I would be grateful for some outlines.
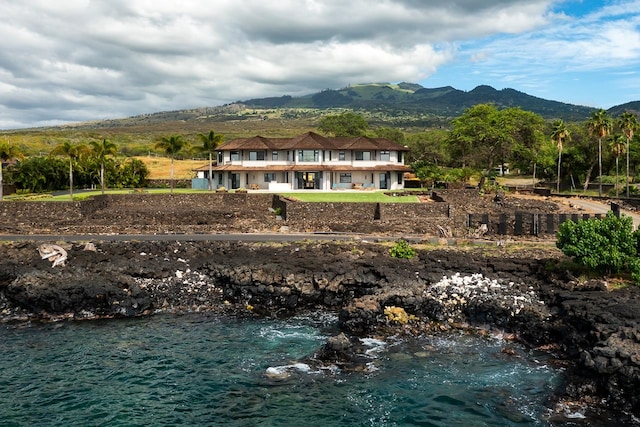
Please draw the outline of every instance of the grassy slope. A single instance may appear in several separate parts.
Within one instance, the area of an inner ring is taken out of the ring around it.
[[[170,177],[171,163],[169,158],[152,156],[140,156],[136,158],[144,162],[150,172],[149,179],[169,179]],[[194,169],[202,166],[206,166],[208,159],[206,160],[174,160],[174,179],[192,179],[195,175]]]

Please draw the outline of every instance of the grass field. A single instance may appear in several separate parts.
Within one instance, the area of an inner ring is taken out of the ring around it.
[[[346,191],[344,192],[291,192],[281,193],[283,196],[304,202],[349,203],[416,203],[420,200],[414,195],[394,197],[385,195],[383,191],[363,192],[354,192]],[[64,202],[70,200],[69,193],[52,196],[42,195],[34,195],[33,199],[28,196],[6,196],[5,200],[9,201],[11,200]],[[74,201],[84,200],[93,196],[101,195],[101,191],[98,189],[89,191],[79,190],[74,190]],[[126,189],[107,189],[104,194],[137,194],[138,190]],[[167,194],[171,190],[163,188],[164,189],[144,189],[138,194]],[[194,190],[190,189],[176,188],[173,194],[202,193],[208,192],[206,190]]]
[[[149,179],[170,179],[171,163],[170,158],[155,156],[140,156],[135,158],[140,160],[145,163],[150,172]],[[195,177],[194,169],[207,165],[208,159],[206,160],[174,160],[174,179],[190,179]]]
[[[347,191],[343,192],[339,191],[333,192],[300,192],[284,193],[287,197],[306,202],[321,202],[338,203],[342,202],[365,203],[418,203],[418,197],[412,195],[395,197],[387,196],[383,191],[373,191],[353,192]]]

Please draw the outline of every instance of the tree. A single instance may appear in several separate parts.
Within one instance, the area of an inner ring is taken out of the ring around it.
[[[617,198],[619,195],[619,190],[618,186],[619,178],[619,158],[625,151],[625,137],[622,135],[614,135],[610,142],[610,149],[615,158],[616,168],[615,189]]]
[[[23,158],[23,154],[21,150],[17,145],[11,144],[7,142],[0,142],[0,201],[4,200],[3,199],[3,163],[8,161],[12,159],[18,159]]]
[[[561,191],[560,190],[561,170],[561,162],[563,147],[564,142],[570,138],[570,132],[567,128],[563,120],[560,119],[553,122],[552,127],[552,132],[551,136],[552,140],[556,143],[558,152],[557,175],[557,192]]]
[[[369,125],[368,124],[362,115],[357,114],[348,111],[337,115],[328,115],[321,118],[318,124],[318,128],[321,132],[338,137],[355,137],[365,135],[369,129]]]
[[[198,136],[202,143],[202,146],[198,147],[198,151],[205,153],[208,153],[209,159],[209,191],[213,191],[212,161],[212,155],[225,137],[221,134],[217,134],[212,130],[206,135],[199,133]]]
[[[401,145],[405,145],[405,135],[403,131],[397,128],[387,127],[381,127],[374,130],[376,137],[383,138],[394,142]]]
[[[512,135],[507,139],[507,145],[503,149],[503,162],[508,159],[512,164],[512,166],[521,170],[532,170],[534,183],[536,178],[537,168],[541,161],[544,163],[545,158],[541,156],[548,138],[545,134],[546,122],[543,117],[535,113],[523,110],[519,108],[509,108],[500,112],[510,118]]]
[[[102,142],[94,141],[90,142],[92,153],[100,164],[100,178],[101,192],[104,196],[105,188],[105,161],[107,156],[111,156],[117,154],[117,147],[114,143],[107,140],[103,138]]]
[[[640,125],[637,115],[631,112],[627,111],[619,116],[618,123],[626,138],[626,179],[625,183],[626,189],[626,197],[629,198],[629,171],[630,141],[633,139],[635,131],[639,129]]]
[[[608,274],[619,271],[629,265],[637,255],[637,236],[633,231],[632,217],[623,215],[618,219],[610,210],[604,219],[592,218],[587,220],[567,221],[561,224],[558,233],[556,245],[565,255],[573,257],[579,263],[595,271]]]
[[[598,154],[599,176],[599,196],[602,196],[602,138],[603,138],[609,135],[612,129],[612,121],[609,115],[604,109],[600,109],[600,110],[593,112],[590,118],[587,122],[587,126],[591,134],[596,136],[598,140]]]
[[[149,175],[149,171],[143,161],[133,158],[128,158],[121,162],[115,170],[117,175],[117,184],[129,188],[138,188],[144,186]]]
[[[483,167],[490,174],[498,160],[503,166],[506,161],[514,158],[514,152],[523,157],[527,157],[526,162],[535,162],[536,154],[543,141],[543,132],[544,122],[541,117],[533,113],[524,111],[519,108],[508,108],[500,111],[494,104],[478,104],[466,110],[461,116],[452,120],[452,129],[449,134],[448,140],[450,145],[452,157],[460,159],[462,167],[468,166]]]
[[[449,139],[453,157],[460,159],[461,166],[484,166],[490,174],[492,170],[496,155],[499,150],[501,139],[499,128],[499,112],[496,106],[492,104],[479,104],[467,109],[461,116],[452,120],[452,128]]]
[[[65,142],[58,145],[51,151],[50,156],[61,156],[69,158],[69,185],[70,197],[73,201],[73,162],[87,152],[88,150],[86,146],[82,144],[73,144],[69,141],[65,141]]]
[[[168,137],[164,137],[157,143],[156,143],[155,147],[164,151],[166,155],[170,157],[171,162],[170,179],[170,191],[173,195],[174,183],[174,156],[184,149],[188,147],[188,143],[182,139],[182,136],[178,135],[172,135]]]
[[[432,163],[437,166],[447,166],[451,160],[450,155],[450,151],[447,142],[447,131],[443,130],[431,130],[429,131],[408,135],[405,141],[410,150],[407,154],[406,159],[408,163],[413,163],[417,161],[426,161]]]

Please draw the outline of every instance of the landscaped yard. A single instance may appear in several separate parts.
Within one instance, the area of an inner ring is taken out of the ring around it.
[[[350,191],[324,192],[292,192],[280,193],[284,196],[304,202],[318,202],[339,203],[343,202],[364,203],[415,203],[419,202],[418,197],[414,195],[405,195],[408,193],[398,192],[399,196],[388,196],[382,191],[370,191],[354,192]],[[54,196],[43,194],[38,195],[8,196],[4,198],[7,200],[56,201],[70,201],[69,193],[59,193]],[[122,189],[107,189],[104,194],[140,194],[169,193],[171,189],[165,188],[160,188],[156,189],[144,189],[140,190]],[[87,190],[74,190],[74,201],[82,200],[102,194],[99,189],[88,191]],[[205,190],[198,190],[179,188],[174,188],[174,194],[197,193],[205,193],[209,191]]]
[[[300,192],[284,193],[285,196],[306,202],[335,202],[333,203],[344,202],[371,203],[416,203],[419,201],[417,196],[413,195],[391,196],[386,195],[384,191],[370,191],[356,192],[344,191],[346,192],[337,191],[335,192]]]

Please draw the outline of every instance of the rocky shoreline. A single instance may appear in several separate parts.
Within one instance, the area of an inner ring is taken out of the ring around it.
[[[418,249],[417,256],[409,261],[388,256],[388,246],[358,240],[338,242],[258,243],[170,241],[97,242],[93,244],[59,243],[69,255],[64,266],[52,267],[52,262],[38,255],[38,242],[3,243],[0,264],[0,319],[4,322],[19,322],[142,316],[160,312],[209,312],[240,316],[284,317],[308,310],[326,310],[338,313],[341,335],[329,341],[317,357],[344,364],[355,363],[349,337],[368,335],[384,336],[398,333],[410,335],[445,333],[458,328],[475,332],[498,330],[528,346],[549,351],[566,371],[565,389],[558,392],[562,399],[589,403],[594,407],[621,410],[632,416],[640,416],[640,397],[635,393],[640,383],[639,289],[633,286],[614,289],[602,280],[580,281],[565,270],[566,260],[556,248],[534,246],[518,248],[472,247]]]

